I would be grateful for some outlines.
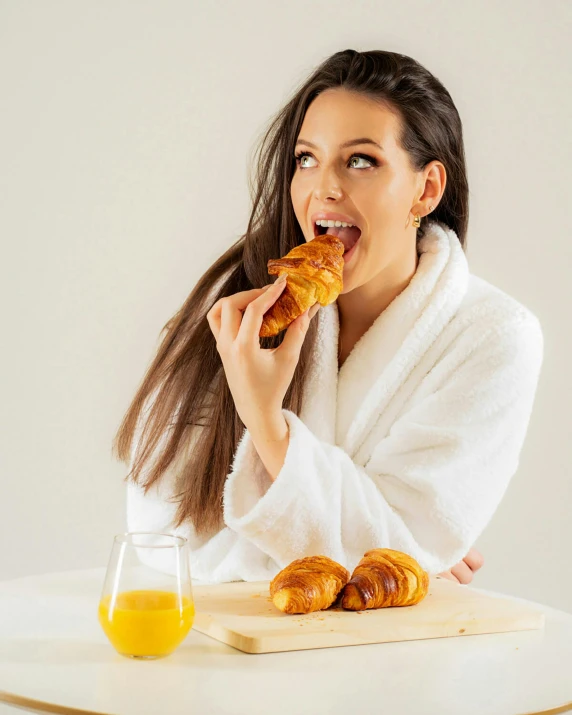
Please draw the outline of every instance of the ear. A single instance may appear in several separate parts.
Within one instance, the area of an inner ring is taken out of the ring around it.
[[[430,206],[436,208],[442,197],[445,189],[447,179],[445,167],[441,162],[435,160],[427,165],[421,173],[419,192],[419,198],[412,208],[410,212],[416,215],[425,216],[431,212]]]

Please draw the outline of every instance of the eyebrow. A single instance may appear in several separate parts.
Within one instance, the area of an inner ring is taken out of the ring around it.
[[[341,149],[356,145],[365,144],[372,144],[377,147],[382,151],[384,151],[382,146],[378,143],[371,139],[367,137],[360,137],[362,138],[353,139],[341,144],[339,148]],[[300,144],[304,144],[315,149],[319,148],[313,143],[300,138],[297,140],[296,145]]]

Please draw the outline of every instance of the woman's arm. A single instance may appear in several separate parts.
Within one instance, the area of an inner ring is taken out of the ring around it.
[[[542,359],[542,334],[537,320],[532,316],[527,320],[485,333],[475,330],[475,349],[456,366],[449,365],[446,379],[395,422],[387,436],[376,446],[366,467],[358,466],[342,448],[319,440],[292,411],[281,410],[289,426],[289,442],[283,466],[273,483],[268,474],[262,488],[264,468],[248,431],[237,450],[235,460],[225,488],[224,509],[226,524],[284,566],[302,554],[326,554],[351,568],[369,547],[383,546],[404,551],[414,556],[427,571],[435,574],[448,570],[466,555],[491,518],[515,472],[529,420]]]

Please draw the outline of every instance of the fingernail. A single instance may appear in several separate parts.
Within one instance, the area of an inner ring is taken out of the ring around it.
[[[280,275],[280,277],[276,280],[275,284],[280,284],[287,280],[287,275],[284,273]]]
[[[309,309],[309,318],[312,319],[316,314],[320,308],[320,303],[317,303]]]

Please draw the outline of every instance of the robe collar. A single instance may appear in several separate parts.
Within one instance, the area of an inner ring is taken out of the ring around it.
[[[331,444],[336,444],[337,399],[347,412],[344,416],[344,428],[339,444],[351,457],[355,456],[396,392],[404,385],[415,367],[454,316],[468,288],[469,273],[467,260],[456,233],[444,224],[434,221],[428,224],[425,235],[418,244],[419,260],[416,272],[408,285],[377,318],[355,345],[342,366],[338,370],[339,314],[337,300],[323,308],[318,313],[317,337],[304,393],[300,418],[318,438]]]

